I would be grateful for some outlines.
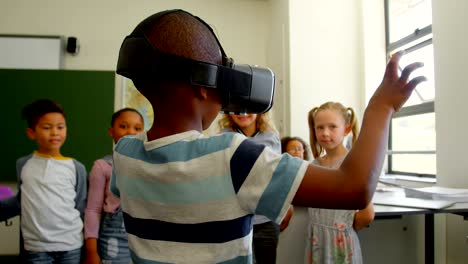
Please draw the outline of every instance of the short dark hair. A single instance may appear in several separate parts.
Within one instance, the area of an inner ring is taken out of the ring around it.
[[[222,60],[221,46],[219,45],[216,37],[209,26],[202,20],[183,10],[174,10],[166,13],[162,12],[153,15],[140,22],[136,29],[141,29],[145,37],[151,46],[159,52],[182,57],[194,60],[216,64],[222,64]],[[149,83],[138,78],[133,78],[132,80],[138,90],[146,97],[155,92],[165,92],[165,89],[160,89],[155,87],[162,87],[174,81],[166,82],[157,82]],[[146,56],[153,56],[151,53]]]
[[[58,103],[52,100],[48,99],[39,99],[27,105],[22,109],[21,115],[22,119],[26,120],[29,128],[34,129],[37,124],[38,120],[43,116],[49,113],[58,113],[62,114],[65,118],[64,108]]]
[[[137,110],[133,108],[127,107],[125,108],[123,108],[115,112],[112,116],[110,125],[111,125],[112,128],[116,120],[122,113],[127,112],[132,112],[136,113],[140,116],[144,123],[144,119],[141,113]]]

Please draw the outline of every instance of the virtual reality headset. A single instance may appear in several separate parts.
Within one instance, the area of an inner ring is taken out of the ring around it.
[[[130,35],[126,37],[121,46],[117,66],[117,73],[132,80],[137,87],[163,81],[179,81],[203,87],[218,89],[221,96],[222,112],[230,114],[257,113],[263,113],[269,111],[272,106],[275,87],[274,73],[269,69],[245,64],[235,65],[232,59],[227,57],[212,28],[199,18],[188,13],[203,23],[212,33],[218,43],[222,53],[223,59],[222,65],[207,63],[158,51],[149,41],[145,33],[148,26],[153,25],[156,19],[173,12],[186,12],[182,10],[169,10],[152,15],[140,23]]]

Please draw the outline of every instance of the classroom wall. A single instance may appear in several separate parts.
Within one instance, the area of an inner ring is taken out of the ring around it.
[[[66,55],[64,62],[64,69],[109,70],[114,70],[117,61],[118,51],[123,40],[143,18],[162,10],[180,8],[194,13],[213,26],[227,54],[236,59],[236,62],[248,62],[265,66],[267,54],[265,48],[268,32],[268,1],[238,0],[174,0],[170,1],[156,0],[135,0],[130,2],[123,0],[103,0],[99,1],[85,0],[78,1],[68,0],[44,0],[40,1],[18,0],[1,0],[0,17],[0,34],[52,35],[73,36],[77,37],[81,47],[78,56]]]
[[[280,0],[270,0],[270,16],[269,20],[270,28],[270,33],[267,48],[268,51],[267,64],[275,73],[276,87],[274,102],[272,109],[276,125],[280,135],[288,135],[290,132],[291,117],[290,119],[290,89],[289,52],[290,48],[289,39],[289,10],[288,1]]]
[[[361,21],[363,45],[362,61],[362,70],[364,82],[364,95],[365,95],[363,104],[366,105],[373,93],[380,84],[384,74],[384,70],[386,66],[386,45],[385,34],[384,1],[366,0],[362,0]]]
[[[467,23],[466,12],[468,5],[468,1],[446,0],[433,0],[433,22],[434,64],[436,92],[435,106],[436,112],[436,129],[437,165],[438,185],[461,188],[468,188],[468,167],[466,151],[468,147],[468,143],[465,139],[468,128],[468,123],[464,119],[468,114],[467,102],[468,96],[466,77],[468,69],[468,53],[467,49],[468,45]],[[461,216],[447,215],[445,224],[446,233],[446,263],[465,263],[468,258],[468,221],[463,221]]]
[[[361,116],[363,106],[363,81],[362,60],[363,52],[361,18],[361,0],[346,1],[334,0],[327,1],[313,0],[296,0],[289,1],[290,37],[290,78],[291,82],[290,99],[290,111],[291,127],[290,134],[308,139],[309,137],[307,119],[307,114],[310,109],[327,101],[338,101],[357,110],[357,116]]]

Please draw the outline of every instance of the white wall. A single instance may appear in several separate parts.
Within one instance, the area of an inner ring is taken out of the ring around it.
[[[434,62],[436,94],[435,104],[436,114],[436,123],[437,171],[439,185],[462,188],[468,188],[468,177],[466,173],[468,169],[466,150],[468,149],[468,143],[465,139],[468,126],[464,118],[468,113],[467,101],[468,97],[468,90],[466,78],[468,70],[468,36],[466,12],[468,8],[468,2],[459,0],[433,0],[433,23]],[[446,220],[446,263],[465,263],[468,258],[468,221],[463,221],[461,216],[449,215]]]
[[[362,11],[361,11],[363,34],[363,62],[364,86],[365,100],[362,104],[366,105],[371,96],[382,80],[386,64],[385,29],[384,6],[384,1],[368,0],[362,0]]]
[[[64,62],[64,69],[106,70],[114,70],[117,61],[118,51],[123,40],[143,18],[162,10],[180,8],[184,9],[197,15],[213,26],[227,54],[235,58],[237,62],[247,62],[265,66],[267,54],[265,48],[268,31],[268,1],[238,0],[234,1],[228,0],[174,0],[170,1],[156,0],[135,0],[131,1],[119,0],[102,0],[98,1],[86,0],[77,1],[71,0],[43,0],[39,1],[19,0],[1,0],[0,17],[0,34],[54,35],[73,36],[77,37],[81,47],[79,55],[75,56],[67,55]]]
[[[274,103],[272,108],[276,125],[281,136],[285,136],[289,134],[289,130],[291,122],[290,115],[290,88],[289,55],[289,8],[288,1],[282,0],[270,0],[270,20],[269,18],[270,30],[269,39],[267,47],[268,52],[267,65],[275,72],[276,87]]]
[[[358,116],[361,116],[363,105],[363,76],[362,65],[363,49],[361,21],[361,1],[357,0],[346,1],[334,0],[325,1],[315,0],[295,0],[290,2],[289,14],[290,22],[290,78],[291,82],[290,97],[290,103],[291,135],[303,137],[305,139],[309,139],[307,116],[309,110],[329,100],[342,102],[344,105],[352,107],[356,110]]]

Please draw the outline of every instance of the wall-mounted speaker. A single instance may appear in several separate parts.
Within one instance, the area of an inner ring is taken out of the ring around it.
[[[69,53],[73,55],[77,55],[79,52],[79,46],[78,39],[75,37],[68,37],[67,41],[66,50]]]

